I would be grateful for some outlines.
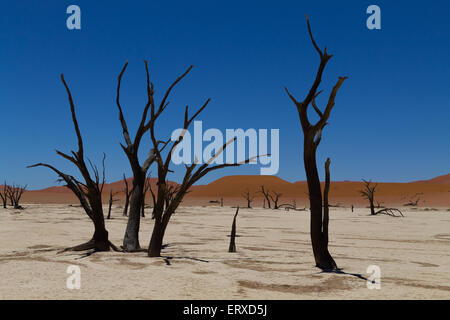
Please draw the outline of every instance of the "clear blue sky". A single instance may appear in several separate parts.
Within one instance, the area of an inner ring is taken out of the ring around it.
[[[66,95],[58,75],[63,72],[72,90],[88,156],[98,162],[103,152],[107,153],[107,177],[110,182],[121,178],[123,172],[130,176],[129,164],[119,145],[122,135],[114,100],[117,76],[127,58],[130,64],[123,81],[122,102],[130,128],[134,132],[146,99],[143,59],[149,59],[152,79],[159,95],[190,63],[196,68],[176,90],[171,105],[159,128],[162,137],[181,124],[184,105],[197,106],[210,96],[213,100],[200,118],[205,128],[280,128],[280,177],[290,181],[305,180],[301,155],[302,137],[296,110],[282,88],[286,84],[299,100],[303,98],[312,82],[319,61],[308,37],[304,14],[309,15],[315,37],[320,47],[327,46],[333,57],[327,66],[322,87],[327,94],[339,75],[350,76],[341,89],[318,151],[319,168],[327,156],[332,157],[332,180],[368,178],[379,181],[408,181],[429,178],[449,172],[450,68],[450,5],[448,1],[258,1],[43,1],[8,0],[0,2],[0,120],[0,179],[29,185],[32,189],[55,185],[56,175],[44,169],[25,169],[26,165],[38,162],[47,162],[74,173],[71,165],[54,153],[55,148],[67,151],[77,147]],[[82,30],[71,31],[66,28],[66,7],[71,4],[80,5],[82,13]],[[382,30],[366,29],[366,9],[372,3],[381,7]],[[258,166],[245,166],[215,173],[200,181],[206,183],[226,174],[259,174]],[[178,180],[181,172],[170,178]]]

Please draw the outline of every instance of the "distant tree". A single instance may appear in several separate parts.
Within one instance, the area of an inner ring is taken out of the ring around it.
[[[417,206],[420,201],[420,195],[424,193],[418,193],[416,194],[412,197],[411,198],[408,202],[403,205],[405,206],[413,206],[413,207]]]
[[[279,203],[279,200],[282,195],[282,193],[274,192],[276,191],[271,191],[270,193],[269,191],[269,196],[273,203],[273,209],[279,209],[280,207],[278,203]]]
[[[9,198],[11,206],[13,206],[15,210],[16,209],[22,209],[24,208],[20,205],[20,201],[23,194],[26,190],[27,186],[22,186],[13,184],[12,186],[7,186],[6,189],[7,198]]]
[[[145,203],[146,195],[148,190],[151,189],[151,181],[149,175],[151,174],[148,174],[148,175],[145,182],[143,192],[142,202],[141,211],[141,217],[145,217],[145,213],[146,201]]]
[[[93,173],[94,177],[91,177],[91,173],[86,164],[84,153],[84,148],[83,141],[76,116],[75,111],[75,107],[70,90],[65,81],[62,73],[61,79],[66,89],[68,96],[72,118],[78,142],[78,152],[72,151],[70,155],[57,150],[56,153],[76,166],[83,178],[84,182],[80,181],[74,177],[60,171],[51,165],[43,163],[39,163],[29,166],[29,168],[41,166],[49,168],[53,171],[60,177],[59,181],[64,181],[66,185],[75,195],[88,216],[92,221],[94,225],[94,233],[91,240],[83,244],[67,249],[78,251],[92,249],[99,251],[109,251],[111,247],[117,249],[108,239],[108,232],[105,227],[105,224],[102,205],[102,193],[105,180],[105,168],[104,164],[105,158],[105,154],[103,157],[103,173],[101,178],[97,167],[88,159],[88,162]]]
[[[119,200],[114,198],[114,196],[118,194],[118,192],[113,192],[113,189],[110,189],[109,201],[108,206],[108,212],[107,219],[111,219],[111,216],[112,206],[114,202],[118,201]]]
[[[260,188],[260,193],[262,193],[264,197],[266,202],[267,202],[268,208],[271,208],[271,204],[270,200],[269,191],[264,189],[266,188],[263,186],[265,185],[261,185]],[[264,208],[265,206],[265,201],[264,203]]]
[[[363,189],[359,190],[360,193],[362,197],[367,199],[369,202],[370,209],[371,215],[375,215],[374,195],[378,184],[374,184],[370,181],[367,181],[363,179],[364,187]]]
[[[245,192],[241,195],[246,199],[247,203],[247,208],[252,208],[251,205],[251,204],[253,201],[255,197],[255,196],[251,194],[249,190],[247,188],[246,192]]]
[[[3,208],[7,209],[8,192],[8,186],[6,182],[7,181],[5,181],[2,187],[2,189],[0,193],[0,197],[2,201]]]
[[[403,217],[402,213],[399,209],[395,208],[384,208],[377,211],[375,211],[374,198],[375,193],[377,185],[379,184],[374,184],[370,181],[367,181],[363,179],[364,187],[363,189],[359,190],[361,196],[369,201],[369,206],[371,214],[371,215],[384,214],[395,217],[397,216],[397,214]]]
[[[124,173],[123,175],[123,179],[125,187],[123,191],[125,195],[125,202],[123,212],[123,216],[127,216],[128,214],[128,210],[130,201],[131,191],[129,188],[128,181]]]

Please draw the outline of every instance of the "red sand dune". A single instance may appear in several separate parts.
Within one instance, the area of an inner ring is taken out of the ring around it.
[[[255,195],[254,206],[262,206],[263,196],[259,191],[262,184],[265,189],[282,193],[279,203],[291,203],[295,200],[299,207],[308,205],[307,185],[305,181],[300,181],[292,183],[275,176],[243,175],[236,175],[223,177],[206,185],[199,185],[192,187],[191,192],[185,197],[184,205],[208,205],[210,201],[218,200],[223,197],[226,205],[245,205],[245,200],[241,195],[248,190]],[[406,183],[379,183],[377,188],[376,199],[381,205],[390,206],[398,206],[420,197],[419,206],[432,207],[430,206],[450,207],[450,173],[429,180]],[[366,200],[360,197],[359,191],[362,187],[362,182],[340,181],[331,183],[330,194],[330,204],[348,206],[352,204],[356,206],[367,206]],[[76,199],[66,187],[52,187],[40,190],[26,192],[23,197],[23,202],[34,203],[77,203]],[[104,201],[107,202],[109,190],[121,191],[125,188],[123,180],[104,185]],[[156,178],[150,178],[152,188],[156,191]],[[123,193],[119,193],[116,198],[123,199]],[[130,187],[133,179],[128,178]],[[148,202],[151,194],[147,194]],[[176,184],[174,181],[169,184]]]

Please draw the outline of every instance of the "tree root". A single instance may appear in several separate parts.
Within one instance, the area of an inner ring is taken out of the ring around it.
[[[75,246],[67,248],[64,249],[56,253],[63,253],[69,251],[80,252],[78,251],[96,250],[93,252],[102,251],[95,248],[95,242],[92,238],[91,240],[85,243]],[[111,249],[116,252],[124,252],[116,246],[110,241],[108,239],[108,243]]]

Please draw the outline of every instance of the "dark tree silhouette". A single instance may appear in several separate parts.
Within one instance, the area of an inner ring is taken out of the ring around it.
[[[273,209],[278,209],[281,207],[278,205],[279,201],[279,200],[282,195],[282,193],[274,192],[276,191],[272,191],[268,193],[268,194],[273,203]]]
[[[7,181],[5,181],[2,187],[2,189],[0,193],[0,197],[2,201],[3,208],[7,209],[8,192],[8,188],[9,188],[6,182]]]
[[[253,201],[255,197],[255,196],[251,194],[249,190],[247,188],[246,192],[245,192],[241,195],[246,199],[247,203],[247,208],[252,208],[251,205],[251,204]]]
[[[271,208],[271,204],[270,200],[269,191],[264,189],[266,188],[263,186],[265,185],[261,185],[260,188],[260,193],[262,193],[264,197],[267,202],[268,206],[268,208]],[[264,206],[265,208],[265,205]]]
[[[91,240],[83,244],[66,249],[78,251],[93,249],[97,251],[109,251],[111,247],[117,249],[108,239],[108,233],[105,227],[104,215],[102,205],[102,193],[105,180],[105,168],[104,164],[105,158],[105,154],[103,157],[103,172],[101,180],[98,168],[89,160],[88,161],[91,169],[94,175],[92,179],[90,171],[87,166],[85,161],[83,141],[76,116],[74,104],[70,90],[65,81],[62,73],[61,79],[66,89],[68,96],[72,118],[78,142],[78,152],[72,151],[70,155],[57,150],[56,153],[76,166],[84,180],[83,182],[70,175],[63,173],[51,165],[44,163],[39,163],[29,166],[29,168],[41,166],[49,168],[53,171],[60,177],[59,181],[64,181],[66,185],[75,195],[88,216],[92,221],[94,225],[94,234]]]
[[[151,181],[149,177],[150,174],[148,174],[148,175],[145,182],[144,186],[142,202],[141,211],[141,217],[145,217],[145,209],[146,205],[145,198],[146,200],[146,195],[149,189],[151,189]]]
[[[326,243],[326,238],[323,231],[323,206],[321,188],[316,161],[316,151],[321,139],[322,131],[328,120],[332,109],[335,104],[335,97],[340,87],[347,77],[339,77],[330,94],[326,106],[325,111],[322,112],[317,105],[315,99],[322,91],[317,91],[320,84],[325,67],[332,56],[328,54],[326,47],[323,52],[317,45],[313,37],[308,17],[306,17],[307,27],[312,43],[320,58],[320,62],[315,79],[307,95],[304,100],[300,102],[296,100],[286,87],[285,89],[292,102],[296,105],[304,137],[303,142],[303,156],[309,194],[311,215],[311,240],[316,266],[325,270],[331,270],[337,268],[336,264],[329,252]],[[313,125],[308,118],[308,108],[310,104],[319,116],[319,120]]]
[[[108,210],[107,219],[111,219],[111,216],[112,206],[114,202],[115,202],[119,200],[114,198],[114,196],[118,194],[118,192],[113,192],[113,189],[110,189],[109,200],[108,206]]]
[[[15,208],[13,209],[22,209],[24,208],[20,205],[20,201],[23,194],[26,190],[27,186],[22,186],[13,184],[12,186],[7,186],[6,191],[7,198],[10,200],[10,204]]]
[[[367,181],[363,179],[364,187],[363,189],[359,191],[362,197],[367,199],[369,202],[369,206],[371,214],[371,215],[384,214],[394,217],[402,216],[403,218],[403,214],[399,209],[395,208],[384,208],[377,211],[375,211],[374,201],[374,197],[378,184],[372,184],[372,182],[371,181]]]
[[[238,206],[235,214],[233,220],[230,236],[230,241],[228,253],[232,253],[236,252],[235,238],[236,236],[236,221],[239,210],[239,206]]]
[[[405,206],[413,206],[413,207],[417,206],[420,201],[420,195],[424,193],[418,193],[416,194],[412,197],[411,198],[408,202],[403,205]]]
[[[128,182],[126,177],[124,173],[123,175],[123,179],[125,186],[124,190],[123,190],[125,197],[125,201],[123,213],[123,216],[127,216],[128,214],[129,203],[130,201],[131,191],[129,188]]]
[[[362,197],[366,198],[369,202],[370,209],[371,215],[376,215],[375,211],[374,198],[375,191],[378,185],[379,184],[372,184],[372,182],[371,181],[367,181],[363,179],[364,187],[363,189],[359,191]]]

